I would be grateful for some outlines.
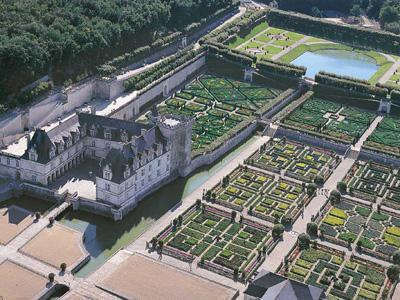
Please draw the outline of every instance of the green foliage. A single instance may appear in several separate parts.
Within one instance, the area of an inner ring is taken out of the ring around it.
[[[311,239],[310,241],[310,236],[308,234],[302,233],[298,236],[298,242],[301,249],[305,249],[309,248],[310,243]]]
[[[262,72],[270,74],[274,74],[293,77],[302,77],[306,72],[306,68],[304,67],[296,66],[291,64],[280,62],[269,60],[262,58],[256,65],[257,68]]]
[[[284,226],[281,224],[275,224],[272,230],[272,233],[273,237],[278,238],[282,237],[284,230]]]
[[[309,235],[317,236],[318,234],[318,225],[314,222],[310,222],[308,223],[307,224],[307,233],[311,234]]]

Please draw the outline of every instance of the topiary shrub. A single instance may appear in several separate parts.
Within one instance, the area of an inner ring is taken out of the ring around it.
[[[341,195],[339,191],[335,190],[333,190],[330,194],[329,199],[332,204],[334,204],[340,202],[341,198]]]
[[[400,250],[398,250],[394,252],[392,258],[394,264],[400,265]]]
[[[53,273],[49,273],[48,278],[51,283],[53,283],[55,278],[55,274]]]
[[[311,197],[315,192],[317,188],[317,185],[315,183],[311,183],[307,185],[306,190],[308,196]]]
[[[399,275],[399,267],[395,265],[391,265],[387,270],[387,275],[389,279],[393,282],[394,282],[398,279]]]
[[[318,185],[322,185],[324,182],[324,180],[322,176],[318,175],[314,178],[314,183]]]
[[[305,233],[301,233],[298,237],[298,242],[301,249],[308,249],[310,244],[310,242],[311,240],[309,235]]]
[[[318,234],[318,225],[314,222],[311,222],[307,223],[307,233],[313,236],[317,236]]]
[[[282,237],[284,230],[284,226],[281,224],[275,224],[272,230],[272,236],[277,239]]]
[[[281,220],[281,224],[285,226],[288,226],[292,224],[293,222],[293,218],[289,215],[286,215],[282,216]]]
[[[345,182],[341,181],[340,180],[337,184],[337,188],[340,192],[341,193],[346,193],[347,189],[347,184]]]
[[[61,263],[60,268],[62,272],[65,272],[67,267],[67,264],[65,263]]]

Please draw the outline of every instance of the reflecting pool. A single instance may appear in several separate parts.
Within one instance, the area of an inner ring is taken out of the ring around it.
[[[344,50],[321,50],[314,52],[306,52],[291,62],[296,65],[307,67],[306,77],[313,78],[320,71],[324,71],[335,74],[349,76],[361,79],[368,80],[378,71],[379,67],[374,59],[361,53]]]

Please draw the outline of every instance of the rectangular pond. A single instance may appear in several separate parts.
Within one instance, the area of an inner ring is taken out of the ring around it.
[[[368,80],[377,72],[380,67],[374,59],[361,53],[344,50],[321,50],[313,52],[306,52],[291,62],[296,65],[307,67],[306,77],[313,78],[320,71],[324,71],[335,74],[353,77],[361,79]]]

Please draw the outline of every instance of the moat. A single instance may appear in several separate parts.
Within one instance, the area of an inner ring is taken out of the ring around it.
[[[86,277],[102,265],[106,260],[120,249],[127,246],[144,232],[158,219],[169,210],[173,210],[187,196],[208,180],[210,177],[219,171],[257,139],[257,136],[249,139],[219,160],[211,166],[202,168],[185,178],[180,178],[164,187],[142,200],[138,206],[124,218],[123,222],[115,222],[109,219],[84,212],[68,210],[60,220],[61,223],[81,232],[85,234],[85,248],[90,253],[91,259],[76,275],[80,277]]]

